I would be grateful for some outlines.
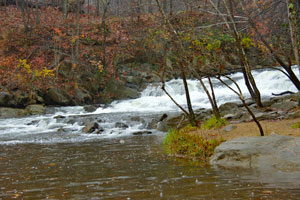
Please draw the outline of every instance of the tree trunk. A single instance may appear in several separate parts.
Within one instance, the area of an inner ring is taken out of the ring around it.
[[[256,99],[256,96],[252,88],[247,75],[245,68],[242,68],[243,77],[244,77],[245,84],[250,94],[253,99]]]
[[[195,116],[192,106],[190,95],[187,82],[185,68],[187,66],[184,62],[187,60],[185,58],[181,58],[178,62],[180,69],[181,74],[181,78],[182,78],[185,90],[186,100],[189,112],[189,120],[192,126],[197,126],[197,122]],[[168,19],[164,12],[159,0],[156,0],[157,5],[159,9],[159,11],[162,15],[164,19],[167,26],[168,26],[169,30],[172,35],[180,43],[176,43],[175,41],[175,45],[178,50],[178,51],[183,50],[180,52],[185,52],[183,45],[178,37],[177,33],[173,26]]]
[[[167,0],[163,0],[163,7],[162,5],[164,13],[167,13]]]
[[[180,63],[181,73],[181,74],[185,90],[186,99],[189,112],[189,120],[192,126],[196,126],[197,124],[197,123],[194,112],[192,106],[191,102],[190,95],[187,82],[184,66],[181,64]]]
[[[300,81],[295,74],[291,68],[291,66],[287,65],[274,51],[273,49],[269,44],[264,38],[257,28],[255,24],[251,18],[252,17],[248,17],[248,20],[251,26],[255,31],[264,45],[269,51],[270,53],[274,58],[285,70],[288,74],[289,75],[288,77],[292,82],[296,88],[300,91]]]
[[[68,10],[68,0],[62,0],[62,6],[63,16],[65,20],[67,18]]]
[[[100,2],[99,1],[101,0],[96,0],[96,14],[97,18],[100,14],[99,11],[100,13]]]
[[[198,74],[196,70],[193,70],[194,74],[200,82],[200,83],[206,94],[208,98],[212,108],[214,116],[218,119],[222,118],[221,117],[217,103],[215,96],[215,95],[212,82],[211,83],[211,79],[212,78],[208,77],[207,76],[211,90],[211,95],[209,92],[202,79],[201,75]]]
[[[76,0],[77,9],[76,12],[76,26],[75,33],[76,37],[75,48],[75,56],[76,64],[78,63],[79,55],[79,47],[80,35],[79,37],[80,33],[80,0]]]
[[[36,25],[39,25],[40,23],[40,17],[38,4],[38,0],[36,0],[35,8],[36,10]]]
[[[288,75],[288,77],[293,83],[296,88],[300,91],[300,81],[295,74],[289,65],[284,62],[275,52],[273,48],[271,46],[265,39],[258,29],[257,29],[256,25],[250,15],[247,15],[248,21],[251,26],[260,39],[263,44],[269,51],[271,56],[273,56],[276,61],[284,68]],[[243,4],[240,5],[242,5],[242,9],[246,14],[246,9],[245,9]],[[300,0],[297,1],[300,2]]]
[[[288,16],[289,26],[290,33],[292,45],[293,50],[295,58],[299,71],[299,77],[300,75],[300,59],[299,54],[298,41],[299,37],[297,35],[297,25],[296,16],[294,16],[293,11],[295,11],[295,5],[293,2],[293,0],[286,0]]]
[[[102,44],[103,50],[103,56],[102,61],[103,67],[106,67],[107,65],[106,60],[106,56],[107,40],[108,29],[107,28],[106,22],[108,7],[111,1],[112,0],[107,0],[109,1],[103,1],[102,3],[103,9],[102,20],[101,24],[103,32],[103,40]]]
[[[26,19],[26,12],[25,8],[26,4],[25,5],[25,0],[22,0],[21,2],[20,9],[21,7],[22,18],[24,26],[24,31],[25,33],[29,31],[29,29]]]
[[[260,123],[257,119],[254,114],[246,103],[241,90],[237,83],[233,79],[228,76],[225,75],[225,77],[235,84],[235,87],[236,85],[238,91],[235,90],[221,79],[219,76],[218,79],[222,83],[228,88],[236,94],[238,95],[244,106],[247,110],[248,112],[251,116],[258,127],[260,132],[260,135],[263,136],[264,136],[264,132],[262,127]]]
[[[232,28],[233,34],[235,38],[237,47],[238,47],[239,56],[244,68],[248,78],[251,85],[252,90],[254,93],[256,95],[251,97],[255,100],[258,107],[263,107],[261,100],[261,97],[260,92],[257,87],[256,84],[256,83],[252,75],[250,65],[249,67],[249,62],[244,48],[241,43],[241,37],[237,30],[233,13],[232,8],[232,3],[233,2],[229,1],[231,10],[227,5],[225,0],[224,1],[225,7],[229,16],[230,20],[232,23]],[[249,92],[251,95],[251,90]]]
[[[173,0],[170,0],[170,6],[169,4],[170,12],[169,10],[170,15],[173,15]]]
[[[209,85],[210,85],[212,98],[213,104],[214,108],[213,106],[214,113],[217,119],[220,119],[221,117],[218,106],[216,99],[213,85],[210,77],[208,77]]]
[[[201,85],[205,92],[208,98],[212,108],[214,115],[217,119],[220,119],[221,116],[220,115],[218,107],[216,102],[215,97],[212,86],[211,82],[209,77],[208,77],[210,85],[212,91],[212,95],[211,96],[201,77],[198,77],[199,80]]]

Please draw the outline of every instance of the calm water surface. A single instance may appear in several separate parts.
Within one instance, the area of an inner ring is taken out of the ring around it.
[[[272,180],[272,175],[249,171],[231,171],[214,169],[186,161],[180,160],[167,156],[161,144],[163,135],[153,135],[151,136],[136,136],[113,139],[109,139],[71,144],[30,144],[4,145],[0,146],[0,199],[129,199],[300,199],[300,189],[299,184],[281,178]]]

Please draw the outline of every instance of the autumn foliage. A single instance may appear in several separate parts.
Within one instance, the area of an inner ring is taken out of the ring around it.
[[[115,64],[120,56],[121,50],[125,54],[128,49],[131,41],[127,30],[129,22],[129,18],[111,18],[105,21],[106,29],[103,31],[103,22],[101,22],[101,17],[88,16],[83,14],[80,15],[80,36],[75,35],[75,13],[70,13],[67,18],[62,17],[62,12],[57,8],[49,7],[40,9],[39,23],[35,23],[35,17],[32,13],[29,17],[30,19],[30,31],[25,31],[20,9],[10,5],[5,11],[0,9],[0,17],[1,17],[0,26],[0,90],[31,90],[33,86],[37,89],[46,89],[52,86],[57,87],[63,87],[67,84],[74,85],[79,73],[90,72],[99,76],[97,80],[93,77],[89,78],[105,83],[105,80],[114,76]],[[59,67],[65,63],[72,63],[72,73],[65,77],[60,76],[59,71]],[[79,53],[78,58],[74,58],[74,50],[76,41],[79,41]],[[106,37],[104,42],[104,31],[106,31]]]

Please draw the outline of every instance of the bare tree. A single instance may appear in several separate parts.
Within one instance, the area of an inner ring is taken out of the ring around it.
[[[248,89],[251,96],[256,102],[256,103],[259,107],[263,107],[263,105],[261,101],[261,97],[260,92],[257,87],[253,75],[252,77],[251,69],[246,53],[246,52],[242,44],[242,37],[237,28],[237,26],[235,18],[233,11],[233,6],[232,1],[224,0],[223,1],[226,12],[226,14],[223,14],[215,3],[211,0],[210,1],[210,2],[213,7],[219,14],[222,18],[225,23],[227,28],[231,31],[235,39],[236,46],[238,50],[239,57],[243,66],[243,71],[245,83]]]
[[[291,38],[292,46],[296,62],[299,69],[299,76],[300,74],[300,64],[299,49],[298,44],[299,38],[299,34],[297,34],[297,21],[295,7],[295,1],[293,0],[286,0],[288,17],[289,27]]]
[[[265,47],[269,52],[269,53],[280,65],[286,71],[279,70],[285,74],[291,81],[298,90],[300,91],[300,81],[298,77],[297,77],[292,69],[292,62],[288,61],[290,62],[285,61],[283,57],[283,56],[280,55],[279,50],[289,52],[289,50],[285,49],[277,49],[273,46],[275,46],[273,42],[267,39],[270,35],[265,36],[262,32],[257,26],[254,19],[245,7],[245,3],[241,0],[240,0],[241,10],[245,15],[248,23],[254,31],[257,36],[257,39],[260,40]],[[277,14],[283,12],[284,14],[283,9],[282,9],[278,6],[280,5],[280,1],[271,1],[269,6],[264,6],[266,7],[266,11],[265,11],[261,8],[256,10],[260,10],[260,13],[254,15],[261,17],[260,18],[262,21],[263,19],[261,15],[265,12],[270,12],[270,14],[272,18],[274,14]],[[274,26],[273,29],[278,28],[272,32],[270,32],[275,34],[281,30],[278,30],[283,28]],[[283,14],[282,16],[274,18],[274,20],[283,20],[281,19],[285,17]],[[284,34],[280,32],[280,38],[284,37]],[[286,60],[290,60],[289,59],[290,54],[288,53],[287,58]],[[279,7],[279,9],[276,9],[276,7]],[[275,12],[271,12],[269,10],[273,11]],[[279,68],[275,68],[273,69],[277,69]],[[281,42],[280,39],[279,42]]]
[[[194,126],[198,125],[197,124],[197,122],[192,105],[189,91],[188,82],[187,84],[186,70],[188,69],[188,65],[187,60],[189,59],[185,59],[183,58],[187,55],[182,55],[183,59],[178,60],[178,66],[180,70],[181,78],[182,78],[185,91],[186,100],[188,109],[188,116],[190,123]],[[168,29],[170,34],[174,37],[177,42],[174,42],[175,48],[176,49],[181,52],[184,52],[184,48],[182,43],[181,43],[179,38],[178,33],[171,23],[170,22],[165,13],[161,4],[159,0],[156,0],[157,5],[162,16],[166,26]]]
[[[219,81],[232,91],[237,95],[238,95],[244,106],[247,110],[258,127],[260,132],[260,135],[263,136],[264,136],[264,132],[262,127],[261,125],[247,104],[240,88],[238,84],[231,78],[229,76],[223,75],[225,77],[229,80],[235,85],[237,89],[236,90],[225,82],[226,81],[222,80],[220,76],[217,77]]]

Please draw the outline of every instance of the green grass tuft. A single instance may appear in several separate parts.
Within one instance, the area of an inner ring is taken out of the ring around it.
[[[204,123],[201,127],[201,129],[206,130],[212,129],[219,128],[229,123],[225,120],[227,119],[221,118],[218,119],[214,116],[210,118],[206,121]]]

